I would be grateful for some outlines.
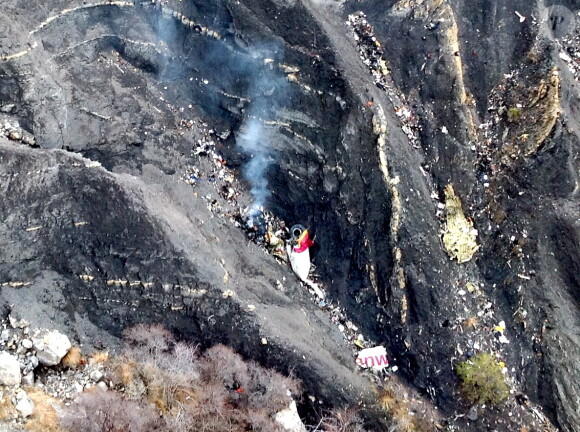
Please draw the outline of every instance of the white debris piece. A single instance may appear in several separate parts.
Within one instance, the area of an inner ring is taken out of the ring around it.
[[[378,372],[389,366],[389,363],[387,353],[385,347],[381,346],[376,346],[374,347],[365,349],[360,351],[358,356],[356,360],[357,365],[363,368],[372,368],[373,371]]]
[[[308,248],[302,252],[295,252],[291,245],[287,245],[287,251],[291,266],[291,267],[294,272],[301,280],[305,282],[307,281],[310,270],[311,263],[310,258],[310,254]]]
[[[567,54],[564,52],[560,52],[559,55],[560,58],[566,62],[570,63],[571,61],[572,63],[572,58]]]
[[[316,283],[309,280],[305,280],[307,281],[304,281],[314,292],[320,299],[324,299],[325,298],[325,294],[320,287],[319,284]]]
[[[284,429],[290,432],[306,432],[306,429],[302,421],[299,416],[296,405],[295,401],[292,401],[287,409],[282,410],[275,415],[275,421],[281,425]]]

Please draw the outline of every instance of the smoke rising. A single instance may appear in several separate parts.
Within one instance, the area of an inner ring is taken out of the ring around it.
[[[249,216],[255,215],[266,204],[271,194],[267,175],[277,157],[272,145],[279,131],[276,116],[288,101],[289,85],[285,75],[276,66],[283,58],[283,47],[273,43],[254,43],[250,45],[230,45],[229,41],[219,41],[191,33],[191,39],[180,33],[177,22],[170,14],[158,13],[152,24],[160,47],[168,49],[167,55],[159,59],[163,63],[158,75],[160,80],[172,83],[189,79],[191,90],[190,99],[207,101],[200,106],[208,116],[209,121],[222,119],[231,114],[229,124],[237,122],[241,125],[235,134],[236,149],[247,158],[242,168],[243,177],[248,182],[252,198],[252,203]]]
[[[260,211],[266,204],[271,194],[267,177],[268,169],[275,159],[272,143],[277,131],[276,116],[287,100],[287,93],[288,83],[284,76],[273,67],[273,59],[280,56],[280,50],[262,47],[251,49],[250,54],[254,61],[252,66],[243,73],[249,73],[252,79],[248,94],[250,101],[249,105],[244,111],[243,123],[239,133],[236,138],[236,144],[241,151],[250,158],[243,168],[243,175],[250,185],[250,190],[253,200],[250,212],[250,218]]]
[[[244,153],[251,157],[244,167],[243,172],[245,179],[250,183],[253,200],[251,214],[256,212],[259,208],[263,207],[270,194],[268,187],[268,181],[266,175],[268,166],[270,165],[270,154],[268,146],[264,139],[264,133],[263,128],[259,120],[255,119],[249,119],[244,126],[237,140],[237,144]]]

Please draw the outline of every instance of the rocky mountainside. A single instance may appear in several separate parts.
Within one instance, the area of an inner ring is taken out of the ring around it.
[[[314,399],[303,401],[303,412],[325,405],[351,404],[372,397],[372,382],[355,370],[353,337],[386,346],[398,376],[436,407],[452,430],[578,430],[580,426],[580,262],[579,149],[580,8],[573,0],[263,0],[41,1],[3,0],[0,18],[0,218],[0,296],[14,314],[39,327],[58,329],[85,346],[114,346],[123,329],[137,323],[162,323],[182,338],[206,346],[222,342],[266,366],[297,373]],[[264,230],[262,207],[280,220],[309,227],[316,236],[312,256],[326,299],[314,298],[287,267],[249,238]],[[478,352],[494,353],[504,364],[512,395],[497,408],[470,407],[461,396],[455,366]]]

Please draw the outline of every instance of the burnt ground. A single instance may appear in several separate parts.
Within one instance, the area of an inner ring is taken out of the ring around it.
[[[351,348],[286,267],[251,243],[231,218],[251,201],[243,171],[251,157],[235,146],[251,118],[258,121],[269,162],[267,208],[285,221],[311,227],[317,237],[313,255],[320,279],[333,302],[341,305],[367,338],[386,344],[403,377],[436,405],[456,430],[515,430],[523,425],[539,431],[543,414],[565,432],[578,429],[578,325],[578,80],[560,53],[576,29],[577,6],[572,2],[422,0],[292,1],[107,2],[91,4],[73,1],[29,2],[4,0],[0,41],[0,125],[17,122],[34,143],[15,136],[0,143],[2,178],[0,276],[2,298],[34,324],[60,328],[88,346],[111,345],[124,328],[138,322],[162,322],[183,337],[207,346],[221,341],[268,366],[297,372],[310,392],[328,404],[353,403],[371,387],[353,368]],[[492,410],[481,409],[477,421],[462,417],[470,409],[459,395],[453,366],[472,350],[493,351],[506,363],[515,398]],[[448,183],[452,183],[478,232],[479,249],[469,263],[450,261],[440,239],[442,224],[438,206]],[[347,15],[363,10],[391,71],[380,89],[360,57]],[[235,199],[223,197],[223,168],[234,174]],[[503,319],[508,343],[501,343],[493,328]],[[192,166],[198,168],[193,186],[181,180]],[[379,146],[374,125],[384,125],[385,146]],[[558,71],[557,92],[549,91],[553,67]],[[462,323],[475,316],[480,323],[469,332]],[[199,149],[211,141],[211,152]],[[465,293],[468,282],[478,289]]]

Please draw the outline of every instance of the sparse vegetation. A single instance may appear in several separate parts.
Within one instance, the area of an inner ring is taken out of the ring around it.
[[[126,350],[123,356],[110,361],[108,378],[116,385],[119,392],[104,392],[99,390],[83,393],[65,413],[62,422],[62,427],[67,431],[107,432],[120,430],[134,432],[164,430],[179,432],[223,432],[253,431],[274,432],[283,430],[274,418],[276,413],[288,407],[292,399],[291,394],[299,394],[299,384],[295,379],[286,377],[274,371],[263,368],[256,363],[245,361],[231,349],[219,344],[199,356],[196,348],[188,344],[175,342],[170,332],[159,326],[149,326],[139,325],[125,332]]]
[[[413,397],[408,393],[407,388],[399,383],[392,377],[385,385],[379,394],[379,401],[380,405],[387,414],[394,430],[402,432],[428,432],[435,429],[435,424],[436,414],[431,412],[429,407],[420,404],[419,400]]]
[[[507,110],[507,117],[509,122],[514,122],[520,119],[521,115],[521,111],[520,108],[516,107],[512,107]]]
[[[32,387],[26,389],[28,397],[34,402],[35,406],[34,412],[25,424],[25,429],[32,432],[59,432],[61,431],[59,419],[56,412],[55,407],[60,405],[60,402],[56,399],[48,395],[43,390]]]
[[[505,378],[502,372],[503,364],[495,359],[494,356],[488,353],[481,353],[476,355],[472,359],[459,363],[457,366],[456,371],[462,383],[462,392],[471,402],[497,404],[503,401],[509,394],[509,388],[505,382]]]
[[[78,367],[82,363],[84,359],[83,360],[81,349],[77,346],[73,346],[68,352],[65,357],[61,360],[61,364],[65,367],[73,369]]]
[[[357,410],[344,408],[331,411],[329,415],[322,421],[323,430],[326,432],[367,432],[364,428],[364,423]]]
[[[479,321],[477,317],[476,316],[472,316],[467,318],[463,321],[463,324],[464,330],[469,331],[473,330],[478,327],[479,323]]]
[[[109,353],[106,351],[97,351],[91,355],[89,359],[89,363],[94,364],[104,363],[108,361],[109,357]]]
[[[159,417],[152,408],[142,401],[138,402],[127,400],[115,392],[97,389],[90,392],[83,392],[66,412],[61,421],[62,427],[68,431],[99,432],[114,432],[118,431],[135,432],[148,432],[159,430],[160,422]]]
[[[0,420],[8,420],[13,416],[15,412],[15,408],[13,404],[10,399],[10,397],[5,396],[0,399]]]

